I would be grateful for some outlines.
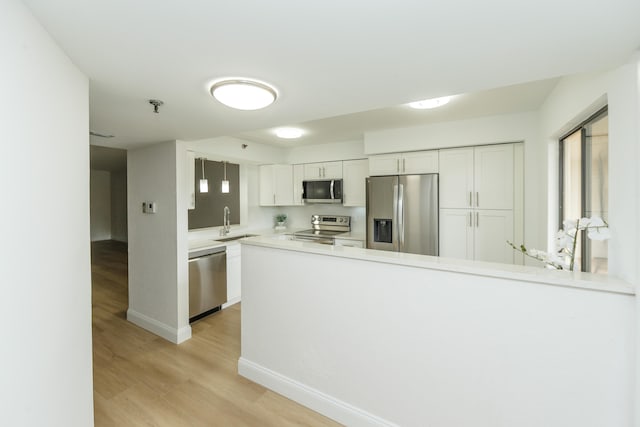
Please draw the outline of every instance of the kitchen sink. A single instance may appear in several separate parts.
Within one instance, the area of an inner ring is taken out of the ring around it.
[[[252,234],[242,234],[244,235],[239,235],[230,237],[215,239],[216,241],[223,242],[233,241],[249,237],[254,237],[258,235]]]

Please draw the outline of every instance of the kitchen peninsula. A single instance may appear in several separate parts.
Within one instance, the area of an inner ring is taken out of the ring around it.
[[[240,374],[347,425],[454,426],[571,426],[630,425],[633,404],[634,286],[607,276],[551,271],[542,268],[487,263],[306,243],[258,237],[242,240],[242,351],[239,363]]]

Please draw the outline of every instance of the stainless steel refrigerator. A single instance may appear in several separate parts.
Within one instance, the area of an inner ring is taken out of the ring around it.
[[[373,249],[429,255],[437,256],[439,244],[438,237],[438,174],[422,174],[420,175],[408,175],[371,177],[367,179],[367,248]]]

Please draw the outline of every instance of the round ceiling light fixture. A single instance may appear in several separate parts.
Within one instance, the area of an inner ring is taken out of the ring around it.
[[[241,110],[256,110],[264,108],[272,104],[277,99],[277,92],[270,86],[264,83],[247,79],[229,79],[219,81],[213,84],[210,89],[211,94],[216,100],[229,107]]]
[[[449,102],[451,98],[449,95],[444,97],[436,98],[423,100],[409,103],[408,105],[412,108],[417,109],[431,109],[443,106]]]
[[[288,139],[295,139],[300,138],[303,134],[303,133],[302,129],[290,127],[286,127],[288,128],[281,128],[277,129],[275,133],[279,138]]]

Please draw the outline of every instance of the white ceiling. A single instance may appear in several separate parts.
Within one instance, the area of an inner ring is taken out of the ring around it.
[[[24,0],[27,5],[82,71],[90,77],[90,128],[96,132],[116,135],[112,139],[91,138],[93,144],[124,148],[172,139],[188,140],[231,135],[271,142],[268,131],[252,132],[292,124],[308,124],[313,132],[305,142],[351,139],[368,126],[404,126],[416,123],[416,113],[397,108],[379,110],[415,100],[452,94],[476,92],[575,73],[610,68],[627,61],[640,44],[640,1],[636,0],[485,0],[440,0],[352,1],[246,0],[231,1],[197,0],[182,2],[171,0]],[[272,83],[279,92],[279,100],[269,108],[256,111],[235,111],[215,102],[208,93],[209,82],[220,77],[249,77]],[[500,109],[520,98],[503,90],[496,92],[512,100],[492,107],[488,101],[460,101],[458,115],[476,116]],[[512,88],[532,95],[521,104],[541,102],[526,86]],[[151,97],[165,101],[157,115],[147,102]],[[442,119],[448,117],[443,111],[428,120]],[[542,82],[540,88],[550,88],[553,82]],[[449,114],[456,108],[452,101]]]

